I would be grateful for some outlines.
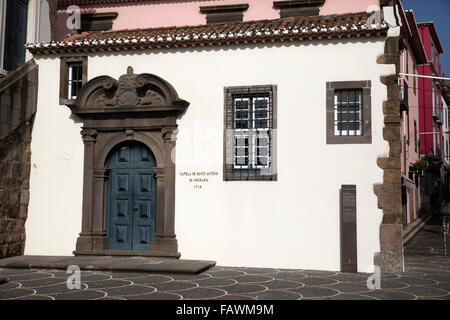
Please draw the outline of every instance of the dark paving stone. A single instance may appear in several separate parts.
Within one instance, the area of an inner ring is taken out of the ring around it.
[[[212,278],[210,277],[212,276],[206,273],[201,273],[203,274],[195,275],[171,275],[169,276],[175,280],[183,281],[200,280]]]
[[[204,288],[198,287],[196,288],[190,289],[177,292],[179,294],[184,297],[182,298],[185,299],[208,299],[217,298],[225,295],[227,292],[221,289],[213,288]]]
[[[232,270],[220,270],[218,271],[209,271],[206,273],[210,275],[213,277],[218,277],[216,278],[225,277],[233,277],[245,275],[246,273],[242,271]]]
[[[220,278],[210,278],[202,280],[198,280],[192,281],[197,284],[201,287],[218,287],[230,285],[238,283],[237,282],[237,281],[232,279]]]
[[[23,297],[35,294],[36,292],[35,290],[31,289],[17,288],[13,288],[15,289],[5,290],[0,290],[0,300],[8,299],[17,298]]]
[[[123,300],[121,301],[127,300],[127,299],[119,297],[105,297],[101,298],[93,299],[95,300]]]
[[[149,276],[149,274],[147,273],[135,273],[117,272],[109,272],[104,274],[110,275],[112,279],[127,279],[125,280],[132,279],[138,279],[143,278]]]
[[[257,300],[254,298],[249,296],[243,295],[239,295],[227,294],[227,295],[213,299],[214,300]]]
[[[133,278],[129,279],[131,280],[136,284],[157,284],[169,282],[174,280],[170,276],[150,275],[147,276],[146,276],[138,278]]]
[[[328,300],[377,300],[376,298],[363,295],[355,294],[340,293],[339,295],[327,298],[323,298],[323,299]]]
[[[219,266],[215,266],[211,268],[207,271],[209,272],[213,272],[222,271],[226,269],[228,269],[224,267]],[[229,269],[236,269],[234,268],[228,268]]]
[[[331,297],[336,295],[340,293],[339,291],[333,289],[320,287],[302,287],[304,288],[289,290],[289,291],[300,294],[304,298],[322,298]]]
[[[124,279],[133,281],[136,284],[152,284],[163,283],[173,281],[173,278],[168,276],[152,275],[148,275],[150,276],[146,276],[138,278],[124,278]]]
[[[153,293],[131,297],[128,299],[137,300],[181,300],[182,298],[183,297],[178,294],[165,292],[155,292]]]
[[[426,274],[425,272],[413,271],[406,271],[400,275],[403,279],[403,277],[414,278],[422,278],[426,276]]]
[[[156,291],[156,289],[152,287],[139,285],[132,285],[128,286],[115,288],[100,289],[100,291],[105,292],[110,296],[116,296],[120,297],[125,296],[125,297],[132,296],[142,295],[151,293]]]
[[[339,292],[348,294],[355,293],[363,293],[371,291],[367,286],[366,284],[356,283],[338,283],[338,284],[327,286],[325,287],[332,289],[339,291]]]
[[[0,277],[6,276],[7,277],[8,277],[12,275],[28,274],[34,272],[38,272],[36,271],[27,270],[19,269],[4,269],[0,268]]]
[[[91,300],[95,299],[104,298],[105,297],[105,293],[100,291],[90,290],[74,290],[71,292],[60,294],[52,295],[52,297],[56,300]]]
[[[382,273],[381,275],[381,279],[396,279],[400,278],[400,275],[391,273]]]
[[[435,288],[439,289],[444,290],[450,293],[450,283],[440,283],[437,285],[433,286],[433,288]]]
[[[403,289],[401,289],[401,292],[404,292],[413,294],[418,297],[442,297],[448,295],[448,292],[434,287],[420,286],[410,286],[410,287]]]
[[[402,277],[397,280],[399,281],[405,283],[411,286],[432,286],[438,284],[438,282],[434,280],[431,279],[406,277]]]
[[[65,284],[67,280],[67,279],[60,278],[56,278],[52,277],[54,278],[47,278],[35,280],[30,280],[21,281],[19,282],[23,285],[21,286],[27,288],[32,288],[48,286],[58,284]]]
[[[402,280],[383,280],[382,278],[381,283],[381,289],[398,289],[407,288],[409,285],[403,282],[400,281]]]
[[[430,274],[425,278],[433,281],[437,281],[439,283],[450,283],[450,277],[446,275],[440,275]]]
[[[274,281],[265,282],[261,284],[270,289],[275,289],[284,290],[295,289],[300,288],[304,286],[304,284],[300,282],[285,280],[272,280]]]
[[[299,272],[281,272],[271,275],[276,279],[284,280],[299,281],[307,277],[307,275]]]
[[[333,276],[327,276],[327,278],[333,279],[338,281],[341,282],[363,282],[367,281],[368,277],[372,276],[371,275],[367,275],[355,274],[345,274],[341,273]]]
[[[371,297],[382,300],[415,300],[416,296],[413,294],[401,291],[385,290],[375,290],[373,291],[364,293],[363,295],[366,296]]]
[[[38,295],[32,295],[30,296],[26,296],[26,297],[11,299],[14,300],[54,300],[54,298],[50,296]]]
[[[42,287],[34,288],[35,291],[36,289],[37,294],[42,294],[46,295],[57,294],[61,293],[70,292],[79,289],[74,289],[72,290],[67,287],[67,283],[62,283],[64,284],[59,284]],[[83,290],[87,288],[86,284],[81,283],[81,289],[79,290]]]
[[[303,279],[300,282],[308,286],[315,286],[326,285],[330,285],[338,283],[340,281],[329,278],[312,277],[308,277]]]
[[[103,280],[99,281],[92,281],[88,283],[86,283],[89,289],[95,289],[114,288],[121,287],[133,284],[134,283],[130,280]]]
[[[264,268],[239,268],[238,270],[245,272],[246,274],[253,275],[270,275],[276,273],[280,272],[279,271],[278,269]]]
[[[233,284],[235,285],[221,287],[221,289],[226,291],[229,294],[242,294],[257,293],[262,292],[267,290],[267,287],[257,284],[243,284],[239,283],[237,284]]]
[[[269,276],[255,275],[242,275],[244,276],[234,277],[231,279],[235,280],[240,283],[263,283],[274,280],[274,278]]]
[[[9,281],[14,281],[31,280],[46,279],[51,278],[55,275],[49,273],[33,272],[31,273],[26,273],[14,275],[9,275],[8,277]]]
[[[12,289],[20,287],[20,284],[16,282],[7,282],[6,284],[0,285],[0,291],[3,290]]]
[[[261,293],[251,294],[251,296],[258,300],[298,300],[302,298],[301,294],[287,291],[272,290],[268,290]]]
[[[90,274],[88,275],[81,275],[81,281],[84,283],[89,283],[95,281],[101,281],[108,280],[112,279],[112,276],[105,274]]]
[[[312,277],[321,277],[334,276],[338,274],[338,272],[327,271],[313,270],[302,270],[301,272],[306,275]]]
[[[188,282],[180,281],[172,281],[170,282],[155,284],[150,285],[155,288],[159,291],[178,291],[190,289],[194,288],[198,286],[197,284]]]

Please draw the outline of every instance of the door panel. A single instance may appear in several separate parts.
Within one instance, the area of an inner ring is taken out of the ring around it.
[[[155,218],[154,214],[156,210],[155,205],[155,183],[152,183],[154,176],[152,171],[147,169],[134,169],[134,194],[135,208],[134,215],[133,246],[139,250],[144,250],[149,245],[150,235],[154,233],[155,229]]]
[[[108,182],[108,200],[107,227],[109,239],[109,248],[112,250],[124,250],[149,251],[155,230],[156,210],[156,181],[152,168],[156,166],[156,162],[151,152],[143,146],[138,144],[133,144],[122,147],[112,154],[108,162],[108,167],[110,170],[110,178]]]
[[[132,169],[113,169],[110,176],[112,184],[110,215],[111,226],[110,249],[115,250],[131,250],[131,242],[132,216],[133,206],[132,208],[133,197],[130,180],[133,178]]]

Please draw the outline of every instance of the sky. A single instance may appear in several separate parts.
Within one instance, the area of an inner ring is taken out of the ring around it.
[[[442,73],[445,73],[446,77],[450,77],[450,0],[402,0],[404,10],[411,10],[413,11],[417,22],[434,22],[435,26],[443,48],[444,52],[441,56]]]

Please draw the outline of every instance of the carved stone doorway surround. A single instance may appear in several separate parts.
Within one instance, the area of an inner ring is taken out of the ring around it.
[[[152,74],[134,74],[132,68],[128,67],[127,73],[121,76],[118,81],[108,76],[98,76],[84,85],[71,109],[73,114],[81,118],[83,122],[82,138],[84,143],[84,176],[82,218],[82,230],[77,241],[75,255],[139,255],[169,257],[179,257],[175,228],[175,167],[171,155],[176,143],[177,118],[187,110],[189,103],[179,98],[174,88],[166,81]],[[155,156],[157,166],[152,170],[156,173],[157,185],[156,208],[156,232],[149,252],[126,251],[108,251],[108,238],[106,228],[106,200],[108,173],[106,162],[111,151],[118,145],[128,141],[138,141],[147,146]]]

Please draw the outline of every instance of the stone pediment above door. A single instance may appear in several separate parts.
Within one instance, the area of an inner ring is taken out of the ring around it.
[[[100,76],[93,79],[86,83],[81,90],[77,98],[75,105],[71,107],[73,113],[83,118],[90,115],[114,113],[122,113],[126,112],[129,117],[134,113],[162,113],[166,115],[173,115],[178,116],[184,113],[189,104],[188,102],[179,98],[174,88],[167,82],[161,78],[155,75],[146,73],[140,74],[134,74],[133,67],[128,67],[127,73],[120,76],[118,80],[108,76]]]

